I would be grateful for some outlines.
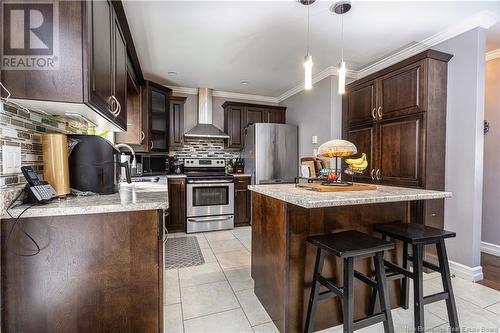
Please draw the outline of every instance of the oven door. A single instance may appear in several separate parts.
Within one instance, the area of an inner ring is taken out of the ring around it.
[[[187,185],[187,217],[210,216],[214,216],[234,214],[234,184],[232,181],[222,180],[188,180]]]

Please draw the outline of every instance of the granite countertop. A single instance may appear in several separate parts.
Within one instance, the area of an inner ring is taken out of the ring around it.
[[[165,177],[158,182],[154,183],[133,183],[131,184],[121,183],[119,192],[111,195],[99,195],[82,197],[70,196],[64,199],[56,199],[44,205],[37,205],[27,210],[21,217],[36,217],[57,216],[120,212],[163,209],[168,209],[168,189]],[[19,205],[8,210],[13,217],[17,217],[28,205]],[[10,218],[5,213],[2,218]]]
[[[335,192],[318,192],[298,187],[294,184],[280,184],[276,185],[252,185],[248,186],[249,190],[289,203],[306,208],[319,208],[339,206],[356,205],[388,202],[409,201],[447,198],[452,196],[451,192],[436,191],[420,189],[396,187],[378,185],[376,190],[349,191]]]

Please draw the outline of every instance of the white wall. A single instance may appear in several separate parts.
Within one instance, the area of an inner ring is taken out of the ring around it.
[[[453,192],[453,198],[445,200],[445,229],[457,232],[457,237],[446,241],[449,259],[470,267],[480,266],[481,216],[482,207],[483,145],[484,96],[485,29],[477,28],[446,41],[432,48],[454,55],[448,65],[447,122],[446,149],[446,171],[445,184],[446,190]]]
[[[318,148],[320,144],[329,140],[331,136],[331,102],[332,80],[328,77],[314,84],[313,89],[309,90],[304,90],[279,103],[287,107],[286,116],[286,123],[298,126],[299,153],[299,157],[312,156],[314,148]],[[312,144],[311,137],[314,135],[318,137],[318,144]]]
[[[486,64],[485,95],[485,118],[490,124],[490,131],[485,135],[484,158],[484,172],[482,230],[482,241],[500,246],[500,145],[499,147],[500,140],[500,58],[489,60]]]
[[[338,93],[338,76],[330,76],[312,85],[314,89],[307,91],[302,91],[279,103],[287,107],[287,123],[297,125],[299,129],[299,157],[312,156],[314,148],[318,148],[323,143],[332,139],[341,138],[342,134],[342,120],[341,116],[342,112],[342,98]],[[311,138],[314,135],[318,136],[318,144],[311,144]],[[349,83],[353,79],[348,79]]]

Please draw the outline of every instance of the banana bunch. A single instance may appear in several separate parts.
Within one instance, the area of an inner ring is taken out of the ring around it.
[[[365,153],[363,153],[361,157],[356,159],[346,159],[345,161],[349,168],[350,169],[354,171],[361,172],[365,170],[367,168],[368,164],[367,158]]]

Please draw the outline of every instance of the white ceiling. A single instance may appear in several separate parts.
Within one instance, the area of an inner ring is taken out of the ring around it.
[[[294,1],[126,1],[124,6],[136,48],[145,77],[167,84],[188,87],[210,87],[218,90],[268,96],[278,96],[302,81],[302,63],[305,51],[307,7]],[[500,1],[406,2],[355,1],[351,11],[344,16],[345,42],[344,57],[350,70],[358,70],[398,50],[421,41],[486,11],[495,16],[500,16]],[[310,6],[311,24],[310,52],[313,56],[315,74],[340,62],[340,16],[330,13],[329,8],[333,1],[317,1]],[[490,33],[488,40],[499,39],[488,43],[489,49],[500,43],[500,39],[497,32]],[[177,71],[177,76],[168,76],[169,71]],[[245,86],[239,84],[243,79],[250,82]]]

